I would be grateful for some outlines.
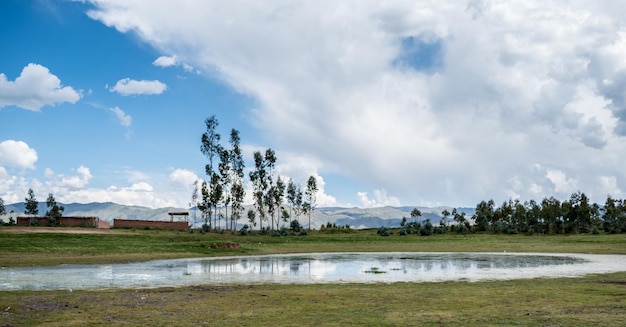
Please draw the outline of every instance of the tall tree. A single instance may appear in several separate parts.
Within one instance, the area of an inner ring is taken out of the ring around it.
[[[440,220],[440,225],[442,225],[447,226],[447,222],[449,215],[450,217],[450,212],[446,209],[444,209],[441,214],[442,214],[443,218],[443,219]]]
[[[318,190],[317,181],[314,176],[309,176],[307,183],[307,187],[305,192],[307,199],[306,206],[306,210],[308,214],[308,229],[311,230],[311,213],[315,210],[316,204],[316,194]]]
[[[35,197],[34,192],[32,188],[28,190],[28,194],[26,198],[25,199],[25,214],[30,215],[31,215],[30,223],[31,225],[35,225],[37,224],[37,220],[36,216],[37,216],[39,211],[38,206],[38,202]]]
[[[286,211],[284,209],[282,205],[286,187],[279,175],[277,179],[273,194],[274,206],[280,210],[283,220],[285,220],[285,215]],[[276,224],[276,229],[280,228],[278,227],[280,219],[277,219]],[[287,219],[289,217],[288,213],[287,215]]]
[[[224,213],[225,221],[225,229],[227,229],[228,219],[228,208],[230,204],[231,200],[231,193],[233,176],[232,175],[232,169],[230,157],[230,150],[222,149],[220,156],[219,170],[220,174],[220,182],[222,189],[222,195],[221,200],[224,205],[225,215]]]
[[[414,208],[410,213],[411,217],[413,218],[415,223],[417,223],[417,220],[422,214],[420,210],[416,208]]]
[[[621,201],[614,199],[609,195],[602,210],[602,219],[604,224],[603,227],[605,232],[613,234],[614,233],[621,233],[625,226],[623,226],[622,223],[624,221],[624,217],[626,213],[623,211],[623,207]]]
[[[59,221],[62,216],[62,212],[64,211],[64,207],[58,205],[53,194],[51,193],[50,192],[46,202],[48,208],[46,213],[45,216],[48,217],[50,226],[56,226],[59,222]]]
[[[476,206],[475,213],[473,218],[475,223],[476,229],[479,231],[486,231],[489,227],[490,222],[491,222],[494,211],[494,201],[490,200],[487,202],[483,200]]]
[[[30,189],[29,188],[27,197],[25,199],[25,214],[32,215],[38,215],[39,210],[38,207],[39,202],[37,200],[32,189]]]
[[[253,155],[255,164],[255,169],[249,173],[250,180],[253,185],[253,193],[254,202],[256,210],[259,215],[259,224],[260,229],[263,229],[263,222],[266,218],[264,197],[264,193],[267,188],[267,174],[266,169],[265,160],[263,156],[260,151],[255,151]]]
[[[558,232],[558,226],[562,215],[561,202],[553,197],[548,198],[544,198],[541,203],[541,216],[543,220],[543,227],[541,232],[547,234],[552,234]]]
[[[295,208],[296,198],[296,184],[292,181],[294,180],[290,179],[287,186],[287,201],[290,206],[290,216],[293,216],[293,209]]]
[[[241,218],[244,209],[243,205],[245,194],[245,190],[243,185],[244,171],[245,166],[240,145],[240,139],[239,132],[235,129],[232,128],[229,141],[231,145],[230,156],[232,170],[232,185],[231,189],[232,205],[232,217],[233,229],[236,229],[236,221]]]
[[[278,208],[275,205],[275,193],[277,192],[276,188],[274,184],[273,175],[273,171],[275,166],[276,160],[276,156],[274,151],[270,148],[266,150],[264,159],[265,161],[265,166],[267,170],[267,176],[266,174],[267,181],[266,183],[267,187],[264,193],[264,199],[266,207],[271,219],[270,227],[273,229],[274,228],[275,214]]]
[[[202,229],[206,231],[211,229],[212,206],[210,200],[210,195],[208,186],[206,181],[202,181],[201,185],[201,189],[202,201],[198,203],[198,208],[201,210],[203,222]]]
[[[208,196],[202,198],[209,201],[205,204],[213,210],[207,209],[214,212],[214,220],[216,220],[217,212],[217,205],[222,195],[222,189],[217,189],[219,182],[219,177],[216,173],[214,164],[216,159],[218,159],[222,151],[222,148],[220,144],[221,135],[217,131],[219,123],[215,115],[213,115],[205,120],[206,130],[202,135],[201,140],[201,151],[207,158],[209,162],[205,166],[205,172],[209,179],[209,185]],[[209,218],[209,227],[213,227],[210,224],[210,215]]]
[[[214,230],[219,228],[217,221],[218,214],[217,216],[217,207],[219,203],[223,196],[223,187],[221,183],[221,180],[218,174],[214,172],[211,177],[210,185],[209,198],[210,203],[213,207],[213,213],[214,217],[213,226]]]

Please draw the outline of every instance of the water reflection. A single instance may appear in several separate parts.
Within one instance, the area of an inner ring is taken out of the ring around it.
[[[383,282],[427,282],[451,280],[479,280],[529,278],[548,276],[578,276],[590,273],[604,273],[616,271],[626,271],[626,256],[613,255],[464,253],[321,253],[313,254],[279,255],[194,259],[165,260],[127,264],[82,266],[70,265],[40,268],[20,268],[0,269],[0,290],[21,290],[113,288],[157,287],[202,284],[246,283],[334,283],[351,282],[360,283]]]

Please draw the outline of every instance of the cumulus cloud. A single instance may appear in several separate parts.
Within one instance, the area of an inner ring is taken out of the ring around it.
[[[172,56],[161,56],[156,59],[153,63],[153,65],[161,67],[168,67],[176,65],[178,63],[178,59],[176,55]]]
[[[186,169],[175,169],[169,176],[170,181],[183,185],[189,186],[194,184],[199,179],[198,175],[194,172]]]
[[[22,73],[13,81],[9,81],[4,73],[0,73],[0,108],[11,105],[13,105],[30,110],[37,111],[42,107],[48,105],[52,106],[63,102],[76,103],[81,97],[80,92],[75,90],[69,86],[63,86],[59,78],[50,72],[48,68],[38,64],[31,63],[22,69]]]
[[[383,190],[374,190],[374,197],[370,199],[367,192],[358,192],[357,196],[360,206],[364,208],[378,207],[389,206],[400,206],[401,204],[399,199],[395,197],[388,195],[386,190],[382,189]]]
[[[194,67],[191,65],[187,63],[181,62],[178,57],[179,56],[173,55],[171,56],[161,56],[156,59],[153,63],[153,65],[165,68],[165,67],[180,66],[182,67],[184,71],[189,73],[194,71]]]
[[[120,94],[125,96],[132,95],[157,95],[163,93],[167,89],[167,85],[157,80],[141,80],[139,81],[128,78],[126,78],[118,81],[115,86],[111,87],[110,90],[112,92],[116,92]]]
[[[108,109],[111,111],[116,115],[116,117],[122,126],[126,127],[130,127],[132,123],[132,117],[124,112],[122,109],[116,106],[116,107]]]
[[[176,53],[204,71],[210,71],[234,89],[255,99],[258,104],[252,112],[257,127],[266,133],[274,148],[293,153],[305,152],[317,165],[310,172],[339,175],[396,195],[399,202],[444,203],[470,206],[485,198],[534,197],[578,190],[599,190],[602,182],[596,176],[615,176],[618,189],[623,189],[626,178],[623,168],[626,129],[626,63],[625,5],[607,1],[569,3],[565,10],[560,1],[470,1],[453,5],[442,1],[346,2],[320,1],[312,2],[268,1],[255,7],[241,1],[219,2],[204,1],[196,6],[177,6],[167,1],[135,2],[94,0],[89,16],[123,32],[133,32],[164,53]],[[377,200],[362,194],[365,204]],[[551,169],[532,170],[535,164]]]
[[[34,149],[30,148],[28,144],[22,141],[8,140],[0,142],[0,165],[23,169],[35,169],[35,163],[38,159],[37,153]]]

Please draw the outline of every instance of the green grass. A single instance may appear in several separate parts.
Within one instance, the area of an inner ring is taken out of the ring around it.
[[[199,286],[195,287],[125,290],[84,291],[4,292],[0,298],[0,326],[81,326],[100,325],[123,326],[450,326],[509,326],[514,325],[539,326],[626,326],[626,272],[572,279],[562,278],[488,282],[403,283],[385,284],[277,285]]]
[[[433,326],[461,325],[466,326],[508,326],[512,325],[545,326],[626,326],[626,272],[612,274],[594,275],[578,278],[548,278],[510,281],[368,284],[196,286],[175,288],[59,291],[0,291],[0,326],[89,326],[93,325],[136,326]],[[138,230],[105,235],[44,233],[30,234],[8,233],[0,227],[0,266],[51,265],[61,263],[103,263],[186,257],[280,253],[356,251],[414,251],[437,252],[449,251],[610,253],[626,254],[626,235],[570,235],[540,236],[476,234],[463,236],[454,234],[423,237],[417,235],[380,237],[375,230],[361,231],[349,234],[325,234],[314,232],[304,237],[239,236],[228,234],[206,234],[168,231]],[[211,246],[220,243],[237,243],[240,249],[224,249]]]
[[[481,234],[459,235],[455,234],[437,235],[427,237],[414,235],[382,237],[377,235],[375,230],[367,230],[346,234],[326,234],[313,231],[307,236],[272,237],[268,235],[255,235],[241,236],[236,233],[211,233],[205,234],[174,231],[150,230],[120,230],[120,234],[74,234],[52,233],[8,233],[4,230],[11,227],[1,227],[0,232],[0,266],[37,266],[75,263],[80,264],[115,263],[156,259],[232,255],[243,255],[285,253],[354,251],[371,252],[406,251],[441,252],[505,252],[561,252],[626,254],[626,234],[607,234],[593,235],[589,234],[569,235],[538,235],[534,236]],[[224,249],[211,246],[219,243],[231,243],[240,245],[240,249]]]

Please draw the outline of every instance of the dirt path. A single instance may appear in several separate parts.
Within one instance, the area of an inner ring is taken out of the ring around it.
[[[89,228],[80,228],[76,227],[74,228],[52,227],[0,227],[0,233],[57,233],[80,234],[124,234],[125,232],[118,230],[107,229]]]

